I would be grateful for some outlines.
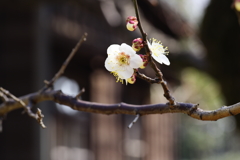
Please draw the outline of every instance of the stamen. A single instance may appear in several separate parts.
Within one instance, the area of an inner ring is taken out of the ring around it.
[[[112,74],[116,77],[116,82],[121,82],[123,85],[123,79],[120,78],[116,72],[109,72]]]

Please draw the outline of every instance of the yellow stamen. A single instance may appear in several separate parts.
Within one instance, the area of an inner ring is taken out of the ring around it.
[[[124,52],[120,52],[122,53],[118,53],[120,54],[116,57],[118,62],[119,62],[119,65],[129,65],[129,62],[130,56],[124,53]]]
[[[169,53],[168,48],[169,47],[164,47],[161,42],[161,41],[156,40],[158,39],[153,38],[149,40],[151,41],[151,45],[152,46],[151,49],[154,55],[157,56],[159,55],[156,53],[159,53],[155,51],[157,50],[161,52],[160,53],[167,55]]]
[[[121,82],[123,85],[123,79],[120,78],[116,72],[109,72],[112,74],[116,77],[116,82]]]

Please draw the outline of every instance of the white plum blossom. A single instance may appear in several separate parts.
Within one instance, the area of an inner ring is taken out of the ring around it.
[[[153,38],[152,40],[151,38],[151,42],[147,41],[149,47],[152,53],[153,54],[151,54],[154,59],[159,63],[161,64],[164,63],[166,65],[170,65],[170,61],[169,60],[166,56],[169,52],[168,53],[168,49],[166,46],[165,49],[161,42]]]
[[[107,50],[108,57],[107,58],[105,61],[105,65],[106,69],[112,73],[117,79],[117,81],[123,82],[123,80],[125,80],[127,84],[129,78],[131,78],[134,73],[134,69],[136,69],[143,65],[143,62],[141,58],[132,48],[132,47],[124,43],[123,43],[120,45],[114,44],[109,46]]]

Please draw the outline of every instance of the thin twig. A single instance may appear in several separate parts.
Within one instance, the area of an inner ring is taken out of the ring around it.
[[[8,96],[14,100],[18,102],[24,107],[26,107],[25,103],[12,94],[8,91],[1,87],[0,86],[0,91],[7,96]]]
[[[141,26],[141,21],[138,7],[137,0],[133,0],[135,11],[136,16],[138,21],[138,26],[142,35],[144,41],[146,41],[146,36],[147,36],[143,29],[142,24]]]
[[[156,83],[161,84],[164,91],[164,97],[168,100],[171,105],[174,105],[175,104],[175,100],[173,96],[170,94],[170,90],[168,88],[166,83],[163,79],[157,78],[153,79],[143,74],[138,71],[136,71],[136,73],[137,77],[138,77],[150,83]],[[152,67],[155,68],[157,73],[160,75],[162,75],[161,71],[157,69],[159,68],[156,67]],[[157,74],[157,77],[161,77],[163,76],[158,76]]]
[[[158,79],[153,79],[149,77],[144,74],[139,72],[140,71],[136,71],[136,75],[137,77],[142,79],[148,82],[149,83],[153,84],[154,83],[160,83],[160,80]]]
[[[156,75],[159,79],[161,85],[164,91],[164,97],[168,100],[171,105],[174,105],[175,103],[175,99],[171,94],[169,89],[167,85],[167,82],[163,79],[163,75],[161,71],[154,62],[155,61],[151,60],[151,64],[150,62],[152,68],[153,68],[156,74]],[[151,57],[150,57],[151,59],[153,58]]]
[[[46,128],[46,127],[43,122],[43,119],[44,115],[42,114],[40,109],[38,107],[37,109],[37,113],[36,114],[38,115],[37,120],[39,124],[40,124],[42,128]]]
[[[62,65],[58,72],[55,75],[51,80],[52,81],[46,81],[46,80],[44,81],[45,85],[45,87],[40,91],[44,91],[51,87],[52,87],[53,84],[64,72],[69,63],[78,50],[81,45],[83,41],[86,41],[87,33],[84,33],[84,34],[73,49],[72,50],[71,52],[65,61]]]
[[[20,99],[15,96],[8,91],[4,89],[1,87],[0,86],[0,91],[7,96],[11,98],[16,102],[17,102],[23,107],[25,111],[28,115],[29,116],[37,120],[42,127],[42,128],[46,128],[46,127],[43,123],[42,118],[44,117],[39,110],[41,111],[42,110],[38,109],[37,114],[35,114],[31,111],[30,106],[31,108],[30,104],[31,106],[31,99],[28,100],[29,104],[28,106]]]
[[[76,99],[80,98],[85,91],[85,88],[82,88],[80,92],[77,94],[75,98],[78,98]]]
[[[135,123],[136,123],[140,115],[138,114],[137,114],[133,121],[129,124],[128,128],[130,129],[133,125]]]
[[[141,20],[138,7],[137,0],[133,0],[134,8],[135,8],[135,12],[138,22],[138,26],[142,36],[143,40],[145,43],[144,47],[147,55],[150,55],[151,53],[151,51],[148,46],[146,42],[147,42],[147,35],[143,28],[141,24]]]
[[[5,102],[9,100],[7,96],[2,92],[0,92],[0,98]]]
[[[148,45],[147,44],[147,35],[143,29],[142,24],[141,26],[141,21],[138,7],[137,0],[133,0],[136,16],[138,20],[138,26],[142,35],[142,37],[145,43],[145,47],[146,55],[148,56],[148,60],[151,65],[151,66],[155,72],[157,77],[161,83],[161,85],[164,91],[164,97],[168,100],[171,105],[173,105],[175,104],[175,100],[173,96],[170,94],[170,90],[168,88],[166,81],[164,81],[162,72],[161,71],[157,66],[153,60],[151,54],[151,50],[150,50]],[[139,77],[149,82],[149,80],[152,84],[152,82],[156,83],[155,82],[148,78],[143,76],[140,75],[142,74],[138,74],[138,78]]]

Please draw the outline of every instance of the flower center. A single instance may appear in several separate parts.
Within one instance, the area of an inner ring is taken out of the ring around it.
[[[151,48],[150,48],[155,56],[159,56],[159,54],[163,54],[167,55],[169,52],[168,51],[168,47],[164,47],[161,42],[156,39],[152,38],[154,39],[151,39],[152,43]]]
[[[119,65],[129,65],[129,62],[130,56],[125,54],[126,53],[122,52],[118,54],[120,55],[117,56],[117,59],[119,63]]]

